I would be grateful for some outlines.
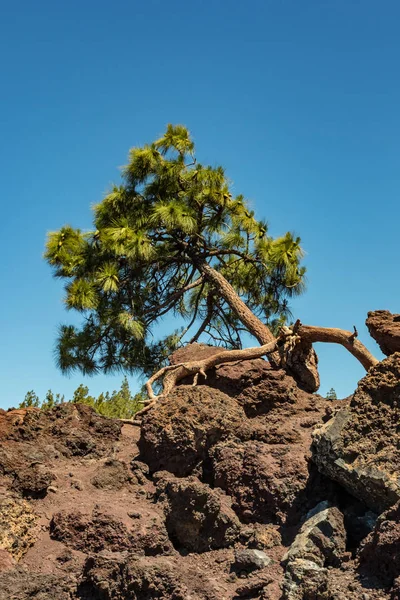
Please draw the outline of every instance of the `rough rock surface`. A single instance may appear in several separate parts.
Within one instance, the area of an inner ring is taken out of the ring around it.
[[[361,569],[372,573],[384,583],[388,585],[392,585],[395,579],[400,577],[400,502],[379,516],[374,529],[364,541],[359,553],[360,565]]]
[[[339,566],[346,547],[346,535],[343,516],[337,508],[329,506],[327,502],[319,504],[308,514],[307,518],[283,560],[286,567],[285,576],[283,584],[283,600],[303,600],[303,598],[322,598],[328,593],[328,567]]]
[[[73,577],[54,575],[43,575],[30,572],[18,566],[15,570],[0,573],[0,600],[70,600],[74,597],[74,593],[76,589],[76,583]]]
[[[38,536],[38,516],[28,502],[6,492],[0,495],[0,548],[8,552],[14,559],[19,560],[35,542]]]
[[[120,490],[133,480],[133,476],[128,467],[125,463],[114,459],[109,459],[97,468],[91,480],[91,484],[96,488],[110,490]]]
[[[151,522],[141,527],[137,525],[129,527],[120,520],[116,519],[108,513],[95,512],[91,515],[83,514],[78,511],[62,511],[54,515],[50,523],[50,534],[51,538],[64,543],[67,547],[87,553],[105,550],[116,552],[127,550],[138,552],[143,551],[146,555],[169,554],[173,551],[164,523]]]
[[[233,498],[234,509],[244,522],[282,523],[295,524],[303,514],[332,491],[334,486],[317,473],[317,469],[309,463],[311,434],[313,427],[324,419],[327,411],[332,411],[338,404],[301,391],[284,371],[275,369],[261,359],[221,365],[207,373],[206,385],[191,387],[189,379],[159,404],[157,410],[149,412],[145,418],[139,443],[141,453],[152,471],[167,470],[179,476],[195,474],[211,485],[220,487]],[[171,358],[172,363],[195,360],[215,353],[219,348],[194,344],[175,353]]]
[[[278,444],[271,446],[259,441],[249,441],[239,442],[232,439],[218,444],[211,450],[213,478],[214,485],[224,489],[234,500],[234,507],[237,513],[244,522],[285,523],[287,519],[293,520],[293,513],[303,498],[309,475],[303,455],[299,454],[297,446],[289,444],[285,446]]]
[[[185,476],[191,474],[208,456],[208,449],[218,441],[235,434],[240,429],[245,416],[243,411],[234,399],[220,392],[204,386],[196,387],[179,387],[166,398],[159,403],[157,410],[147,413],[143,421],[139,443],[139,447],[141,455],[152,471],[167,470],[179,476]]]
[[[380,347],[381,351],[388,356],[396,352],[400,352],[400,314],[393,314],[385,310],[376,310],[368,313],[366,324],[371,335],[376,341]]]
[[[80,587],[81,597],[86,600],[114,600],[120,598],[126,600],[215,600],[223,597],[219,595],[217,586],[204,575],[196,570],[186,568],[184,564],[177,564],[176,559],[160,557],[141,559],[133,556],[117,554],[104,554],[89,558],[85,566],[83,581]]]
[[[398,514],[387,512],[364,542],[376,519],[369,508],[322,474],[310,460],[311,434],[352,401],[332,402],[300,390],[292,378],[261,360],[220,366],[208,375],[207,386],[182,386],[147,414],[141,429],[96,415],[89,407],[65,405],[43,414],[34,408],[0,413],[0,600],[236,600],[241,599],[282,600],[282,584],[298,577],[302,600],[399,600],[400,578],[394,567],[384,582],[371,572],[372,556],[381,556],[384,564],[397,564]],[[372,444],[367,427],[376,438],[372,420],[381,418],[380,427],[390,429],[390,417],[397,425],[395,383],[399,376],[392,363],[393,355],[358,397],[359,407],[358,427],[367,422],[363,444]],[[329,501],[328,515],[311,528],[302,552],[292,545],[292,559],[283,561],[310,508],[322,501]],[[376,448],[380,468],[396,464],[398,457],[392,429]],[[348,548],[343,551],[344,539],[342,512],[348,535]],[[361,451],[370,448],[357,442]]]
[[[186,549],[195,552],[203,552],[213,549],[224,548],[231,545],[238,539],[241,528],[240,522],[231,507],[231,499],[219,489],[212,489],[207,485],[202,483],[194,477],[180,479],[160,472],[157,476],[158,482],[158,492],[166,497],[166,526],[171,538],[177,547]]]
[[[287,375],[284,370],[272,367],[270,363],[260,358],[256,359],[222,364],[217,367],[207,371],[207,380],[199,374],[198,383],[221,391],[237,401],[244,409],[248,416],[269,412],[272,408],[280,403],[295,403],[298,398],[308,395],[298,388],[293,378]],[[170,364],[176,364],[180,362],[198,360],[220,353],[221,348],[194,343],[177,350],[170,358]],[[192,384],[193,376],[182,380],[182,384]]]
[[[375,366],[369,372],[359,383],[358,387],[349,405],[338,411],[334,417],[314,432],[313,449],[313,459],[322,473],[335,480],[345,487],[351,494],[363,501],[366,505],[379,514],[400,499],[400,433],[399,429],[400,411],[400,353],[396,353]]]

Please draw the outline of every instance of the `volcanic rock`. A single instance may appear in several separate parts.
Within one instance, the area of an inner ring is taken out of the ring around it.
[[[107,459],[103,464],[96,469],[95,473],[91,479],[91,484],[98,489],[115,490],[119,490],[131,482],[133,478],[127,466],[124,462],[114,459]]]
[[[75,597],[76,583],[73,577],[68,577],[57,575],[42,575],[30,572],[20,567],[0,574],[0,600],[70,600]]]
[[[318,504],[307,516],[307,518],[283,560],[286,566],[283,588],[283,600],[299,600],[317,598],[325,598],[328,590],[328,574],[327,567],[340,565],[341,555],[345,552],[346,538],[343,516],[336,507],[330,507],[327,502]]]
[[[386,310],[376,310],[368,313],[368,317],[366,323],[370,334],[376,341],[380,347],[381,351],[388,356],[396,352],[400,352],[400,314],[393,314]]]
[[[271,563],[271,558],[264,552],[260,550],[254,549],[246,549],[235,550],[235,561],[233,567],[236,571],[240,572],[244,571],[246,572],[250,572],[255,570],[262,569],[267,566]]]
[[[242,406],[249,417],[266,413],[274,407],[282,403],[295,403],[301,396],[306,397],[308,394],[299,389],[294,380],[282,369],[277,369],[264,359],[260,358],[222,364],[207,371],[207,380],[200,374],[197,383],[216,389],[233,398]],[[180,349],[170,356],[169,360],[171,364],[200,360],[221,352],[221,348],[194,343]],[[193,383],[193,376],[182,380],[183,385]]]
[[[202,462],[208,458],[208,451],[210,447],[220,440],[236,434],[245,418],[244,412],[234,399],[216,390],[203,386],[191,387],[182,385],[172,392],[168,397],[161,400],[156,409],[144,415],[140,439],[138,443],[142,460],[148,464],[151,471],[167,470],[179,476],[185,476],[191,474],[193,470],[200,467]]]
[[[370,508],[378,514],[400,500],[400,433],[398,425],[400,418],[400,353],[396,353],[370,369],[367,375],[360,381],[357,389],[349,405],[338,411],[336,415],[313,433],[313,459],[321,472],[343,485],[350,493],[364,502]]]
[[[207,580],[207,576],[199,573],[194,568],[187,568],[183,561],[178,563],[176,559],[162,557],[148,558],[143,559],[138,557],[121,554],[103,553],[87,560],[81,585],[79,597],[94,600],[115,600],[120,598],[126,600],[214,600],[221,597],[213,583]]]
[[[78,511],[70,512],[62,511],[54,515],[50,524],[50,534],[53,539],[64,543],[67,547],[87,553],[105,550],[116,552],[128,550],[148,555],[165,554],[170,554],[173,550],[164,524],[160,522],[156,523],[148,523],[130,528],[125,524],[108,514],[95,512],[91,516]]]
[[[374,574],[385,584],[391,586],[396,578],[400,577],[400,502],[379,516],[374,529],[363,542],[361,549],[359,553],[360,565],[363,570]]]
[[[14,559],[19,560],[35,542],[39,533],[37,525],[38,520],[38,516],[28,502],[19,498],[6,493],[7,494],[0,494],[0,548],[9,552]]]
[[[166,499],[166,527],[170,537],[177,547],[186,549],[195,552],[203,552],[213,549],[229,547],[239,538],[241,528],[239,520],[231,507],[231,499],[218,489],[211,489],[208,485],[201,483],[195,476],[181,479],[173,477],[167,473],[156,474],[158,481],[157,487],[159,492]]]
[[[285,523],[306,487],[309,476],[307,465],[303,452],[299,452],[298,446],[291,444],[283,445],[279,444],[271,445],[256,441],[249,441],[241,442],[231,440],[217,444],[211,451],[214,484],[227,492],[234,500],[233,507],[242,520],[246,522],[276,523],[280,524]]]

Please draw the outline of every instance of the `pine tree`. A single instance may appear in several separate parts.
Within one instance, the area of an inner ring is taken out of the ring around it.
[[[306,326],[297,321],[292,329],[284,331],[279,341],[281,354],[277,353],[277,339],[271,330],[290,315],[288,300],[304,291],[305,268],[300,264],[303,254],[299,238],[289,232],[275,239],[268,234],[267,222],[257,219],[243,196],[233,196],[222,167],[203,166],[196,160],[194,144],[186,127],[169,125],[164,135],[154,143],[131,150],[128,165],[124,168],[122,185],[116,185],[94,209],[94,226],[91,231],[83,232],[68,225],[48,235],[45,257],[57,277],[65,281],[65,305],[82,315],[82,325],[61,325],[57,346],[57,365],[65,372],[77,369],[86,374],[124,370],[129,373],[138,370],[150,375],[182,341],[192,342],[204,338],[227,348],[241,348],[244,334],[251,333],[262,347],[261,353],[291,373],[305,390],[315,391],[319,385],[317,359],[311,344],[315,342],[339,342],[360,361],[367,370],[378,362],[356,338],[357,334],[340,329]],[[186,322],[184,327],[157,341],[157,324],[168,313]]]
[[[335,390],[332,386],[326,395],[326,399],[331,400],[337,400],[337,395]]]
[[[40,402],[39,398],[33,390],[31,390],[27,392],[25,396],[24,401],[19,404],[19,408],[23,408],[34,407],[38,408],[40,406]]]
[[[269,235],[267,223],[256,218],[243,196],[233,197],[223,168],[200,165],[195,158],[193,141],[185,127],[170,125],[162,138],[152,144],[131,150],[129,163],[123,171],[123,185],[117,186],[94,208],[94,229],[88,233],[68,226],[49,234],[45,256],[56,276],[66,281],[66,307],[81,312],[84,318],[81,328],[68,324],[61,327],[58,342],[58,363],[63,372],[79,368],[83,373],[108,372],[123,368],[129,372],[139,367],[149,374],[185,336],[195,342],[203,334],[216,343],[231,348],[241,347],[244,331],[251,332],[261,344],[275,339],[267,325],[290,314],[287,299],[304,291],[305,268],[299,265],[303,254],[299,238],[289,233],[275,239]],[[186,327],[157,343],[152,342],[152,335],[161,317],[168,312],[187,321]]]

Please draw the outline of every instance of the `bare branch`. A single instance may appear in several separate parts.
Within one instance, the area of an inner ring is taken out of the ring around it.
[[[367,371],[379,362],[360,341],[355,338],[355,334],[348,331],[336,328],[328,328],[312,326],[299,325],[297,333],[301,338],[303,340],[311,343],[320,342],[324,342],[341,344],[343,346],[354,356],[355,356]]]

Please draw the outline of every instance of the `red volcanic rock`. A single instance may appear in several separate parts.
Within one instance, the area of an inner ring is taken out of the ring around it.
[[[395,578],[400,577],[400,501],[398,504],[381,515],[378,519],[374,529],[363,542],[361,549],[359,553],[360,565],[362,569],[374,574],[386,585],[392,585]]]
[[[370,334],[376,341],[380,347],[381,351],[388,356],[396,352],[400,352],[400,314],[393,314],[386,310],[376,310],[368,313],[368,317],[366,323]]]
[[[152,472],[166,470],[179,476],[185,476],[190,474],[201,466],[203,461],[207,459],[209,448],[220,440],[236,434],[245,419],[244,411],[235,400],[219,391],[211,389],[206,386],[180,386],[158,404],[156,410],[149,411],[144,417],[141,429],[141,436],[138,444],[142,460],[148,464]]]
[[[315,431],[313,437],[313,459],[321,472],[339,483],[378,514],[397,502],[400,498],[400,433],[399,428],[400,406],[400,353],[396,353],[374,366],[360,382],[349,404],[342,409],[330,420]]]
[[[193,552],[203,552],[213,549],[229,547],[238,539],[241,528],[239,520],[231,507],[231,499],[219,489],[211,489],[208,485],[201,483],[196,477],[182,478],[176,478],[166,473],[159,473],[158,478],[158,492],[165,497],[166,505],[166,526],[171,538],[179,547],[183,547]]]

